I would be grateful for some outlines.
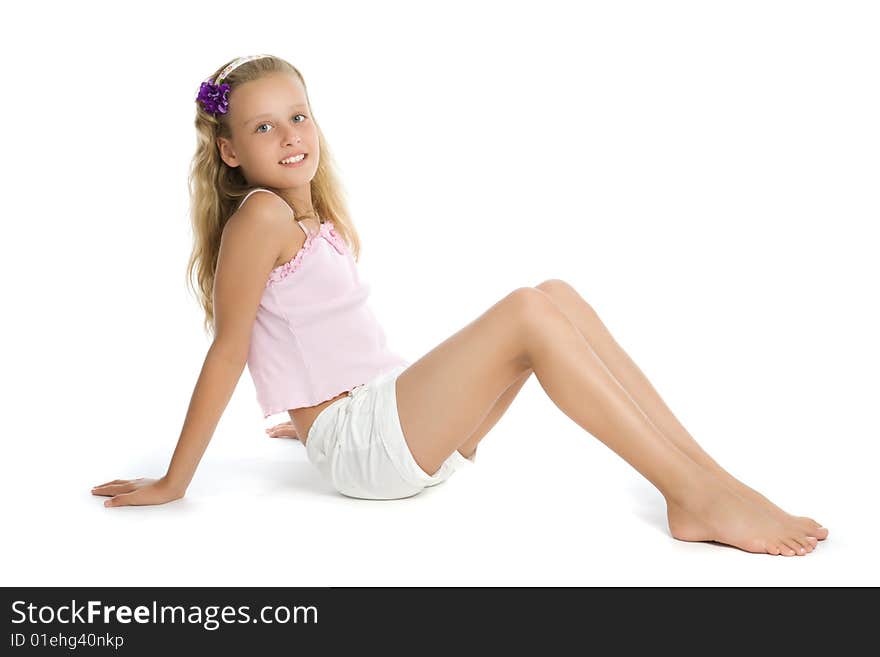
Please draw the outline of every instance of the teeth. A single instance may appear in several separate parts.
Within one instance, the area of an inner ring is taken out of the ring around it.
[[[294,163],[302,160],[305,156],[305,154],[300,154],[300,155],[289,158],[281,161],[281,163]]]

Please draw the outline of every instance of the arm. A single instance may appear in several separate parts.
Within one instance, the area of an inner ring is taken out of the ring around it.
[[[180,435],[166,474],[160,479],[116,480],[92,489],[93,494],[115,496],[104,505],[157,504],[183,497],[240,377],[246,363],[253,323],[270,273],[281,251],[280,247],[289,233],[290,210],[285,203],[273,195],[257,193],[229,219],[222,232],[213,292],[214,304],[214,340],[208,352],[194,390]]]
[[[178,442],[164,478],[172,489],[184,494],[209,443],[244,369],[246,361],[237,350],[215,340],[209,349],[194,389]]]

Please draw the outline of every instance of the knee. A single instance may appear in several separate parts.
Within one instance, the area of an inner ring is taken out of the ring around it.
[[[554,278],[546,280],[535,286],[534,288],[542,291],[558,301],[579,301],[581,305],[589,308],[589,305],[572,285],[561,279]]]
[[[528,323],[541,322],[560,314],[560,309],[548,293],[535,287],[521,287],[516,289],[508,295],[506,300],[511,311],[521,322]]]
[[[557,335],[562,326],[564,330],[570,328],[570,322],[558,304],[545,292],[534,287],[521,287],[508,294],[503,303],[506,309],[504,313],[504,322],[514,334],[519,351],[518,364],[522,369],[524,376],[533,371],[531,346]]]
[[[576,290],[568,283],[561,279],[553,278],[544,281],[533,287],[552,296],[556,296],[577,294]]]

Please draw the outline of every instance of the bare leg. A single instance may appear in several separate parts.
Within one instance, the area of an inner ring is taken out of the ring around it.
[[[594,435],[646,477],[670,501],[692,515],[707,540],[716,540],[752,552],[792,555],[806,552],[810,546],[806,534],[766,513],[761,507],[737,496],[658,431],[603,364],[574,325],[546,294],[532,288],[520,288],[491,307],[488,311],[407,368],[397,379],[398,411],[405,438],[418,465],[430,474],[474,433],[505,391],[531,368],[555,405],[585,430]]]
[[[828,536],[828,530],[810,518],[790,515],[758,492],[738,480],[706,453],[675,416],[640,369],[620,346],[594,310],[570,284],[558,279],[550,279],[534,287],[548,294],[578,329],[613,375],[639,406],[656,428],[686,453],[693,460],[718,476],[741,496],[764,505],[774,513],[782,514],[788,519],[798,521],[807,533],[822,541]]]
[[[459,452],[466,457],[473,458],[479,443],[482,439],[504,414],[518,393],[533,373],[533,369],[529,368],[508,387],[497,400],[481,423],[472,433],[465,443],[459,447]]]
[[[718,476],[735,492],[753,501],[763,504],[771,511],[799,523],[810,539],[825,540],[829,531],[810,518],[789,515],[763,496],[735,478],[725,470],[701,448],[668,408],[642,372],[617,343],[590,305],[568,284],[558,279],[551,279],[534,287],[548,294],[578,329],[612,374],[661,433],[672,440],[693,460]],[[503,415],[532,373],[530,368],[500,396],[484,419],[459,450],[464,456],[473,457],[479,443]],[[674,534],[681,539],[690,534],[685,522],[679,517],[682,511],[670,503],[670,521],[676,525]]]

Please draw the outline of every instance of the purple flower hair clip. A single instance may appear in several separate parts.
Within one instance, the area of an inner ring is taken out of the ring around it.
[[[264,54],[240,57],[226,67],[213,82],[209,79],[202,82],[196,99],[202,106],[205,112],[216,115],[228,113],[228,94],[231,86],[224,81],[235,68],[251,60],[272,56]]]
[[[196,100],[201,103],[205,112],[216,115],[228,113],[228,93],[230,88],[228,84],[224,82],[219,85],[214,84],[210,80],[201,82],[200,89]]]

